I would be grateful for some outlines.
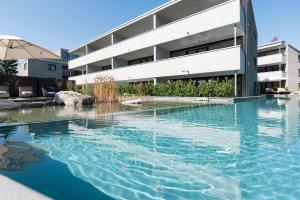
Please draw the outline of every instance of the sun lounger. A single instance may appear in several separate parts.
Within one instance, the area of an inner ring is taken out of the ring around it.
[[[32,97],[33,97],[33,88],[30,86],[20,86],[19,89],[19,97],[25,98]]]
[[[9,98],[10,96],[9,91],[9,87],[7,86],[0,86],[0,98]]]

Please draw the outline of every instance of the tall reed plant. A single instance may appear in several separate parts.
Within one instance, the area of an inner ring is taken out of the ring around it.
[[[118,86],[116,82],[113,77],[109,76],[100,76],[96,78],[95,77],[95,82],[93,88],[93,94],[95,98],[96,103],[113,103],[118,101],[118,96],[119,98],[118,91]]]

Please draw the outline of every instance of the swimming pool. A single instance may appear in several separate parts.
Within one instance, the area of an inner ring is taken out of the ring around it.
[[[57,118],[56,113],[52,119],[45,122],[32,122],[19,125],[8,125],[0,127],[0,173],[54,199],[165,199],[169,200],[184,199],[300,199],[300,121],[299,103],[298,99],[294,98],[290,100],[262,100],[252,101],[230,105],[185,105],[151,106],[125,110],[115,109],[103,115],[95,115],[87,114],[95,110],[82,111],[80,117],[70,118]],[[29,112],[28,116],[33,114]]]

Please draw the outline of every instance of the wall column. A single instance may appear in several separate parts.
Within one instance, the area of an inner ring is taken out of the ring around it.
[[[234,29],[234,45],[236,48],[237,44],[237,28],[235,24]]]
[[[87,65],[85,66],[86,70],[86,74],[89,74],[89,66]]]
[[[157,16],[155,13],[153,16],[153,29],[156,29],[157,27]]]
[[[113,71],[114,68],[114,58],[111,58],[111,65]]]
[[[238,95],[237,82],[237,74],[235,71],[234,78],[234,92],[235,90],[234,94],[236,98]]]

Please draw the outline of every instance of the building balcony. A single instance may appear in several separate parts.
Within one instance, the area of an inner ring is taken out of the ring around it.
[[[258,60],[258,66],[265,66],[277,64],[285,64],[286,62],[286,56],[282,54],[278,54],[280,53],[272,55],[271,55],[259,57]]]
[[[154,78],[163,78],[178,79],[198,77],[205,77],[221,75],[231,75],[235,73],[244,74],[245,68],[245,55],[241,47],[237,46],[238,47],[230,47],[212,51],[189,55],[173,58],[169,58],[157,61],[131,66],[122,67],[115,69],[102,71],[69,78],[71,80],[75,80],[77,85],[81,85],[94,83],[95,78],[102,76],[110,76],[119,82],[134,82],[153,81]]]
[[[261,82],[270,82],[286,80],[286,72],[282,71],[271,71],[273,72],[268,72],[258,73],[258,81]]]
[[[126,39],[109,46],[93,51],[86,55],[80,57],[69,62],[69,68],[74,69],[86,65],[115,57],[142,49],[148,48],[180,39],[185,38],[186,42],[196,38],[197,41],[192,41],[198,44],[216,41],[228,38],[232,38],[234,34],[234,26],[237,26],[237,36],[243,36],[245,33],[245,16],[244,11],[239,0],[232,0],[226,2],[199,12],[192,15],[158,27]]]

